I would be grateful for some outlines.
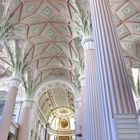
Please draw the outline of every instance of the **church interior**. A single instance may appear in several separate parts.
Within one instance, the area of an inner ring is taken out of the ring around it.
[[[0,140],[140,140],[140,0],[0,0]]]

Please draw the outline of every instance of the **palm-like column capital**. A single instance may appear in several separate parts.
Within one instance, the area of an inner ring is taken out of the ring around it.
[[[9,61],[11,65],[10,64],[10,68],[12,72],[12,73],[14,76],[18,76],[20,77],[29,69],[30,65],[30,63],[32,62],[28,61],[26,52],[25,50],[27,49],[24,49],[28,46],[27,45],[26,41],[20,40],[8,40],[6,44],[6,49],[9,56]],[[23,43],[24,41],[24,45]]]
[[[33,99],[34,96],[36,92],[35,93],[36,87],[37,89],[41,82],[40,79],[40,75],[39,77],[40,73],[40,71],[39,73],[36,67],[32,65],[32,67],[31,67],[24,73],[22,77],[23,83],[23,87],[24,87],[26,92],[24,93],[26,93],[26,97],[29,99]]]
[[[73,20],[75,24],[75,27],[73,29],[73,33],[75,37],[79,37],[81,38],[88,37],[92,36],[93,29],[92,27],[91,14],[89,4],[87,1],[79,0],[75,0],[77,1],[73,2],[73,6],[75,10],[75,12],[73,14]]]

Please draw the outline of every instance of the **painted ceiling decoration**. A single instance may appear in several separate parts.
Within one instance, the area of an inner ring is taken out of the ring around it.
[[[80,38],[75,38],[74,28],[76,18],[78,22],[78,19],[74,0],[14,0],[10,0],[11,3],[5,4],[3,0],[0,5],[0,15],[10,13],[8,20],[9,24],[14,25],[14,30],[8,34],[9,39],[16,39],[15,44],[19,43],[20,44],[14,47],[19,50],[24,50],[24,57],[26,58],[26,62],[30,62],[30,66],[28,69],[29,73],[25,73],[25,81],[27,77],[35,81],[33,86],[36,86],[45,81],[50,77],[55,77],[59,76],[63,77],[73,83],[76,88],[80,88],[78,79],[79,73],[76,69],[74,61],[77,60],[83,60],[83,58],[78,59],[79,55],[83,57],[83,50],[80,44]],[[117,32],[123,49],[126,62],[130,67],[139,67],[140,65],[140,4],[139,0],[110,0],[110,5],[113,12],[113,16]],[[57,87],[46,91],[42,96],[39,101],[39,105],[43,112],[48,115],[49,111],[57,107],[64,106],[69,107],[73,110],[73,103],[74,98],[69,90]],[[6,50],[0,42],[0,77],[7,77],[11,75],[12,65],[9,61],[9,55]],[[45,110],[49,107],[48,111]],[[7,47],[10,47],[7,43]]]
[[[40,98],[39,101],[39,105],[41,109],[46,116],[48,116],[51,111],[56,108],[63,107],[72,108],[70,109],[74,110],[74,98],[71,92],[64,88],[57,87],[55,88],[50,89],[43,94]]]
[[[139,9],[140,5],[139,0],[126,0],[120,1],[122,0],[117,1],[115,0],[110,0],[110,3],[114,16],[115,23],[117,27],[117,32],[122,46],[125,52],[126,63],[128,63],[131,67],[135,67],[139,68],[140,64],[140,7]]]

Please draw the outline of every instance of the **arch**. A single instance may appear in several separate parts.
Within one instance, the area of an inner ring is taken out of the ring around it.
[[[42,83],[39,87],[39,88],[36,89],[34,96],[34,100],[37,102],[38,102],[40,98],[44,93],[45,92],[50,89],[57,87],[59,87],[64,88],[71,92],[75,100],[81,99],[80,98],[79,90],[77,89],[76,88],[70,81],[60,78],[56,78],[54,79],[47,80],[47,81]]]

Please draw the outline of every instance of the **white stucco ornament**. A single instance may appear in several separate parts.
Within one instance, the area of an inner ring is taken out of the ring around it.
[[[91,49],[95,49],[94,44],[94,42],[93,37],[84,37],[81,42],[82,47],[83,45],[84,51]]]

